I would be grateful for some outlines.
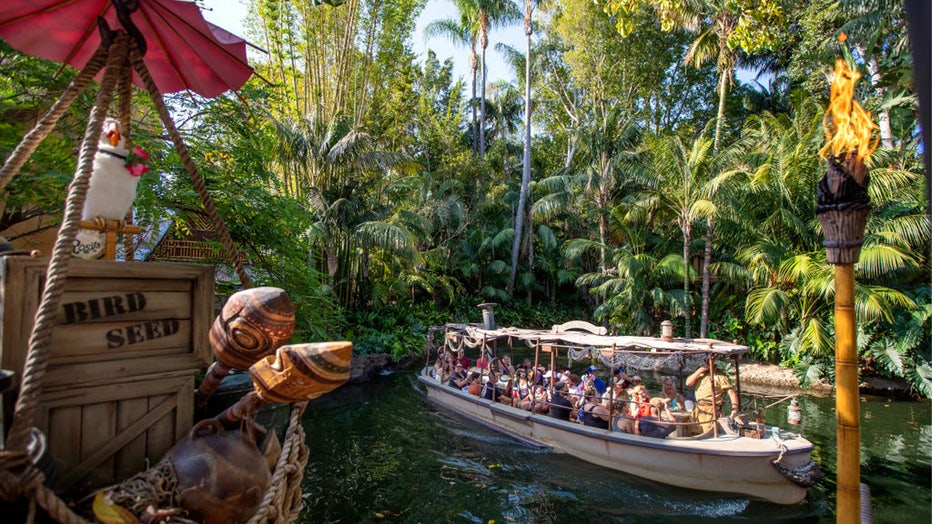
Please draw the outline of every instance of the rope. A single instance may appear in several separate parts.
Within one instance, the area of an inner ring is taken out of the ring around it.
[[[105,53],[107,69],[101,82],[85,134],[78,166],[67,197],[64,216],[46,274],[46,284],[30,338],[19,395],[16,402],[14,415],[7,441],[7,449],[13,452],[0,455],[0,482],[4,487],[5,495],[11,496],[10,486],[16,485],[20,496],[30,497],[30,515],[34,512],[33,502],[37,503],[52,517],[62,524],[82,524],[87,522],[77,515],[52,491],[43,485],[43,475],[31,464],[26,465],[18,477],[10,467],[11,463],[18,460],[16,451],[26,449],[33,424],[42,382],[48,363],[48,347],[70,260],[72,244],[78,228],[99,139],[121,63],[126,59],[126,39],[118,38]],[[75,92],[63,95],[46,116],[27,136],[4,167],[4,176],[15,171],[23,164],[15,158],[20,151],[32,150],[59,118],[68,104],[62,104],[68,94],[70,103],[87,82],[100,68],[96,63],[100,58],[102,50],[98,50],[88,67],[68,86]]]
[[[203,178],[200,174],[170,115],[159,90],[151,76],[137,48],[133,45],[130,52],[132,66],[144,83],[165,127],[173,142],[176,150],[193,183],[195,188],[208,215],[244,288],[252,287],[251,279],[246,272],[237,249],[206,188]]]
[[[121,129],[121,133],[124,139],[124,144],[128,151],[132,151],[131,128],[132,84],[132,69],[125,66],[122,70],[118,88],[119,98],[118,112]],[[122,236],[124,251],[124,261],[134,261],[134,235],[124,233]],[[126,224],[133,224],[133,209],[131,205],[124,218]]]
[[[100,85],[85,134],[78,166],[66,200],[65,213],[52,253],[46,276],[46,284],[30,338],[28,351],[24,367],[21,386],[7,443],[10,449],[25,449],[34,422],[36,409],[42,381],[48,365],[48,348],[56,318],[57,309],[63,290],[72,251],[73,241],[78,228],[99,139],[121,65],[126,55],[126,39],[119,36],[111,46],[105,73]]]
[[[305,442],[305,433],[300,419],[308,402],[300,402],[292,405],[289,425],[284,438],[281,452],[267,490],[259,507],[247,524],[286,524],[294,521],[303,506],[303,500],[301,496],[301,481],[308,458],[308,449]]]
[[[107,59],[107,50],[102,44],[89,60],[82,71],[72,80],[61,96],[30,132],[26,134],[8,158],[0,171],[0,191],[2,191],[30,157],[43,139],[49,134],[59,119],[67,110],[76,98],[86,87],[91,80],[103,67]]]

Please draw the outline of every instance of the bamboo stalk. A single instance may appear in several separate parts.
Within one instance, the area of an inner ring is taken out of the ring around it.
[[[837,463],[837,511],[836,515],[838,523],[856,523],[860,521],[860,443],[858,377],[858,361],[856,341],[856,320],[854,308],[854,273],[853,264],[835,264],[835,320],[836,342],[836,407],[838,452]]]

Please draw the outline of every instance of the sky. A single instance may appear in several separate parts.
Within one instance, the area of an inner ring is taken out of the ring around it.
[[[438,37],[426,39],[424,35],[424,28],[430,21],[446,18],[455,18],[456,12],[451,0],[428,0],[427,5],[417,21],[416,29],[412,37],[411,47],[423,64],[428,49],[433,49],[441,62],[447,58],[454,58],[454,75],[462,77],[468,84],[469,78],[468,49],[456,47],[446,39]],[[491,82],[502,79],[514,82],[513,73],[502,57],[494,48],[497,42],[503,42],[523,52],[525,48],[523,25],[519,24],[506,29],[491,30],[489,47],[486,52],[488,64],[487,78]],[[207,20],[239,36],[246,37],[243,22],[247,15],[247,9],[240,0],[201,0],[204,15]],[[249,53],[256,52],[249,48]]]

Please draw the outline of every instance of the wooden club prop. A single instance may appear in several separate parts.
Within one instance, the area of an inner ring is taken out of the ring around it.
[[[298,344],[279,347],[275,355],[271,355],[255,363],[248,369],[253,380],[254,390],[248,393],[236,403],[216,417],[228,430],[237,427],[241,421],[263,406],[274,403],[287,403],[311,400],[331,391],[343,384],[349,379],[352,348],[352,342],[346,341]]]
[[[295,317],[291,301],[284,290],[273,287],[258,287],[237,292],[230,297],[213,323],[209,333],[211,348],[217,360],[208,368],[205,378],[195,395],[195,408],[197,413],[205,413],[208,399],[232,369],[246,370],[256,362],[269,355],[289,340],[294,331]]]

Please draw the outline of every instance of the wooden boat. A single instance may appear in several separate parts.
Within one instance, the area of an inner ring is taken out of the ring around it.
[[[819,478],[818,467],[811,459],[813,444],[798,434],[753,421],[736,430],[727,417],[721,417],[715,430],[699,436],[655,438],[622,432],[615,429],[599,429],[529,411],[479,397],[441,383],[433,375],[433,366],[427,365],[418,378],[430,400],[459,414],[528,443],[552,448],[598,465],[662,483],[692,489],[741,494],[779,504],[796,504],[805,498],[808,486]],[[585,350],[606,363],[621,363],[627,354],[634,358],[697,358],[710,354],[736,358],[748,351],[746,346],[707,339],[672,339],[667,341],[652,337],[606,336],[590,324],[577,322],[569,325],[583,330],[555,326],[549,331],[510,328],[487,329],[474,325],[446,325],[442,348],[482,347],[494,352],[496,340],[521,341],[555,357],[558,348],[565,348],[569,356]]]

